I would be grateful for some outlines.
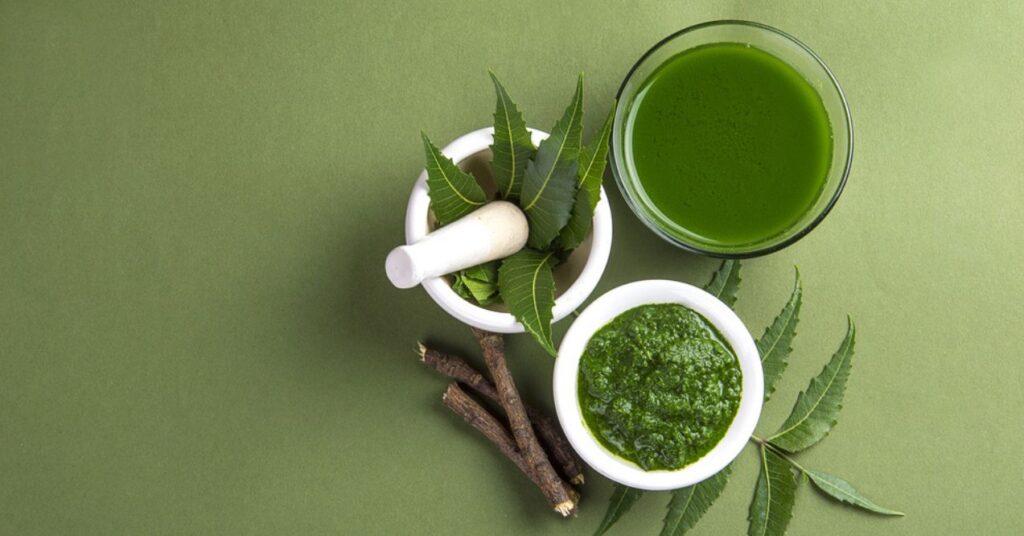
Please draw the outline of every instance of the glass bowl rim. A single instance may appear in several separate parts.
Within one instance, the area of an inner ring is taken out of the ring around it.
[[[848,143],[846,159],[838,185],[827,203],[816,216],[799,230],[783,240],[776,243],[746,251],[715,251],[692,244],[670,234],[659,226],[643,212],[631,193],[619,171],[619,164],[613,138],[610,142],[609,159],[614,177],[625,200],[638,219],[663,239],[682,249],[696,254],[725,259],[741,259],[763,256],[783,249],[798,241],[819,225],[832,210],[845,188],[852,166],[854,150],[854,138],[853,121],[846,95],[835,76],[822,59],[808,46],[790,34],[768,25],[751,21],[735,19],[720,19],[701,23],[689,26],[670,34],[659,41],[642,54],[627,72],[616,94],[616,102],[621,106],[624,91],[634,74],[646,60],[663,46],[686,34],[709,27],[720,26],[743,26],[775,34],[794,44],[810,56],[825,73],[839,97],[845,118]],[[617,116],[613,128],[613,135],[619,122]]]

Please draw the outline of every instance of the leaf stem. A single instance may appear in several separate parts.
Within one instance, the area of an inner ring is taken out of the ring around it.
[[[790,457],[779,447],[775,445],[768,440],[752,434],[750,441],[761,446],[769,448],[776,454],[785,460],[802,473],[807,475],[808,471],[804,467]]]

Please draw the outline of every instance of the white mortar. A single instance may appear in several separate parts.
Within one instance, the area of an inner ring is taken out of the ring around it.
[[[607,264],[612,238],[612,225],[610,208],[603,187],[600,200],[596,207],[591,233],[563,265],[556,269],[556,299],[553,311],[553,323],[563,319],[584,302],[595,288]],[[464,299],[455,293],[446,277],[435,277],[423,281],[422,286],[438,305],[456,319],[480,329],[500,333],[521,333],[525,329],[511,314],[497,308],[485,308]],[[412,244],[426,236],[433,229],[425,169],[416,181],[408,202],[405,224],[406,244]],[[488,152],[493,138],[493,128],[484,128],[465,134],[442,149],[444,155],[463,166],[483,152]],[[535,146],[547,138],[548,133],[529,128]]]

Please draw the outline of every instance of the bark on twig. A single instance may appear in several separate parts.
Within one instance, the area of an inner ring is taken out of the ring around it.
[[[545,445],[553,460],[561,470],[563,476],[575,485],[582,485],[584,481],[582,464],[556,422],[549,416],[524,402],[524,406],[536,432]],[[421,360],[424,364],[446,376],[456,380],[473,389],[481,395],[499,404],[500,400],[494,385],[475,369],[460,357],[435,350],[420,343],[419,348]]]
[[[564,516],[568,516],[575,510],[576,502],[572,496],[572,489],[555,471],[538,441],[514,382],[505,362],[503,337],[497,334],[487,332],[473,328],[473,332],[483,350],[485,362],[493,380],[501,405],[507,414],[512,435],[521,453],[537,478],[542,483],[541,487],[556,510]]]
[[[443,394],[442,399],[445,405],[472,426],[479,431],[489,440],[529,478],[543,491],[543,484],[535,474],[517,449],[513,438],[503,425],[489,412],[460,388],[457,383],[451,383]],[[557,505],[552,503],[553,508]]]

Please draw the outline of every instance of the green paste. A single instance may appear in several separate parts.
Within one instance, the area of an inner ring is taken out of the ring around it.
[[[742,376],[737,358],[728,343],[703,316],[680,304],[651,304],[630,309],[596,332],[589,341],[581,358],[578,380],[578,397],[586,425],[597,440],[614,454],[631,461],[646,470],[671,470],[681,468],[699,459],[721,440],[736,414],[740,402]]]

